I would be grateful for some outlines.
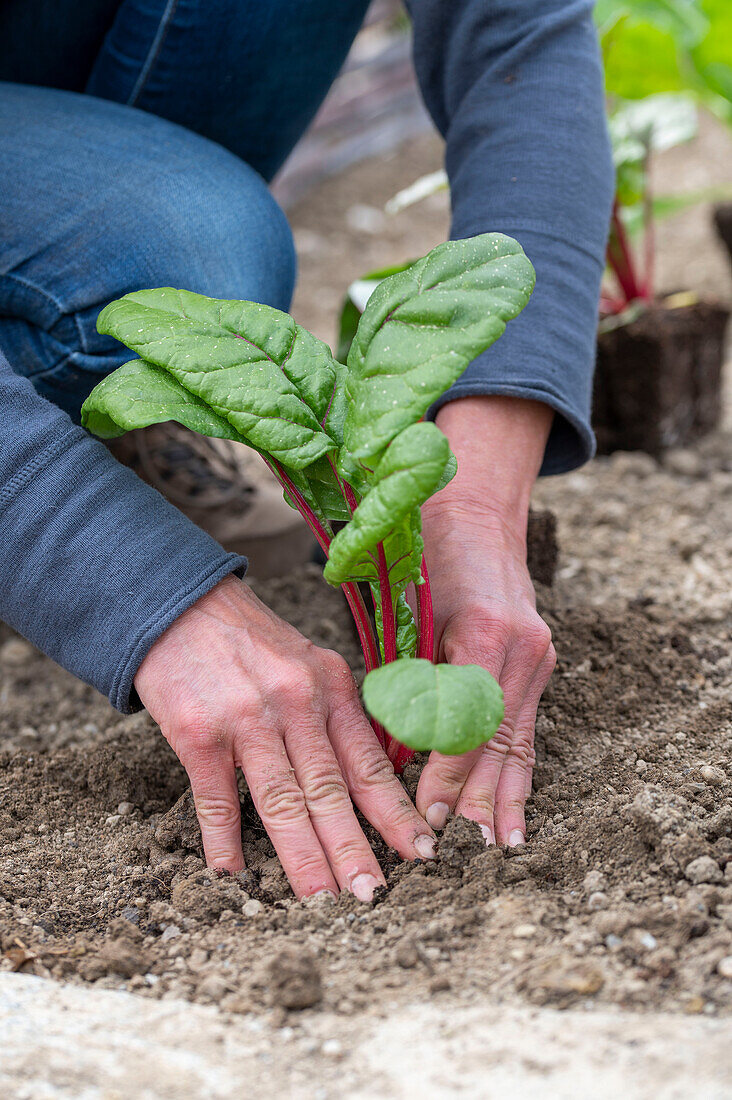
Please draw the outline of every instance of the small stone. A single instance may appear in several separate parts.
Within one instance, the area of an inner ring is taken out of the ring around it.
[[[197,993],[200,998],[216,1003],[220,1001],[229,990],[227,983],[222,977],[216,974],[211,974],[203,979],[199,984],[197,988]]]
[[[409,937],[406,937],[398,943],[395,953],[395,960],[399,966],[405,969],[410,969],[416,967],[419,961],[419,954],[414,940]]]
[[[161,942],[167,942],[181,935],[181,930],[179,926],[175,924],[168,924],[165,928],[160,938]],[[139,921],[139,914],[138,919]]]
[[[622,942],[621,938],[615,934],[612,933],[606,936],[605,941],[606,946],[610,949],[615,949],[621,946]]]
[[[704,765],[699,772],[704,782],[711,786],[718,786],[723,784],[726,779],[726,774],[721,767],[710,765]]]
[[[594,891],[589,897],[587,903],[587,908],[592,911],[598,911],[606,908],[609,900],[606,893],[599,891]]]
[[[250,899],[242,906],[242,912],[245,917],[253,918],[259,915],[265,910],[262,902],[256,899]]]
[[[325,1055],[332,1057],[340,1057],[343,1049],[340,1041],[336,1039],[326,1039],[321,1046],[321,1052]]]
[[[27,642],[20,638],[11,638],[0,647],[0,665],[11,668],[19,668],[25,666],[33,657],[35,652],[32,646]]]
[[[112,827],[116,827],[121,820],[121,816],[118,814],[113,814],[108,816],[105,820],[105,825]]]
[[[589,894],[603,889],[605,885],[606,881],[604,874],[597,870],[590,870],[585,876],[583,882],[583,889]]]
[[[717,964],[716,968],[719,975],[728,979],[732,979],[732,955],[729,955],[722,958]]]
[[[537,927],[535,925],[528,923],[517,925],[513,932],[513,937],[521,939],[529,939],[534,937],[537,931]]]
[[[678,448],[668,451],[664,459],[664,465],[670,472],[679,476],[695,478],[700,476],[703,472],[703,464],[700,456],[694,450]]]
[[[685,1014],[693,1015],[700,1014],[704,1009],[705,1003],[702,997],[696,995],[691,997],[683,1004],[683,1010]]]
[[[656,938],[651,933],[644,931],[639,934],[638,939],[640,944],[645,948],[649,950],[654,950],[658,945]]]
[[[134,812],[135,808],[132,802],[121,802],[117,808],[117,814],[120,816],[130,816]]]
[[[691,861],[685,868],[684,873],[686,879],[690,882],[696,885],[703,883],[719,883],[723,881],[723,875],[721,870],[715,860],[708,856],[701,856]]]

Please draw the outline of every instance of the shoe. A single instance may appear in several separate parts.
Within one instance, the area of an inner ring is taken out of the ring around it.
[[[284,574],[298,564],[311,560],[314,539],[299,513],[286,504],[279,484],[258,455],[245,446],[226,440],[211,439],[188,430],[174,422],[166,422],[130,432],[118,439],[108,441],[109,449],[118,460],[131,469],[228,550],[249,557],[251,574],[260,579]]]

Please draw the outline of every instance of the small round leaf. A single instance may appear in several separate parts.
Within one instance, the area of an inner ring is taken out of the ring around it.
[[[437,751],[445,755],[463,754],[490,740],[500,725],[504,715],[503,694],[499,685],[487,670],[477,665],[462,666],[445,664],[435,665],[425,659],[401,659],[370,672],[365,679],[363,687],[364,705],[371,715],[386,728],[390,735],[406,746],[417,751]]]

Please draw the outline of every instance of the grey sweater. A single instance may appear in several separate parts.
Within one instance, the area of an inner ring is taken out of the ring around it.
[[[560,473],[590,458],[594,445],[589,419],[598,298],[614,177],[604,119],[602,75],[589,0],[412,0],[415,66],[426,103],[447,144],[447,167],[452,193],[454,238],[498,229],[518,238],[537,269],[537,287],[529,305],[489,354],[477,358],[443,401],[469,394],[504,394],[541,400],[557,410],[542,473]],[[245,568],[245,560],[227,553],[46,400],[0,356],[0,616],[65,668],[103,692],[121,712],[139,706],[133,691],[133,677],[150,646],[178,615],[228,573]]]

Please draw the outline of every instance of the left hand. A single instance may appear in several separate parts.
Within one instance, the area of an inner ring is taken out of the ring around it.
[[[526,527],[530,490],[540,465],[553,414],[547,406],[534,401],[505,397],[473,397],[455,400],[441,410],[436,421],[449,438],[460,468],[453,482],[423,507],[425,551],[435,606],[435,631],[438,660],[458,664],[480,664],[491,672],[504,690],[505,720],[491,741],[469,754],[450,757],[433,752],[420,778],[416,806],[433,828],[442,828],[448,813],[461,814],[480,823],[488,843],[518,845],[525,841],[524,804],[531,790],[536,709],[556,662],[550,631],[536,611],[534,592],[526,564]]]

